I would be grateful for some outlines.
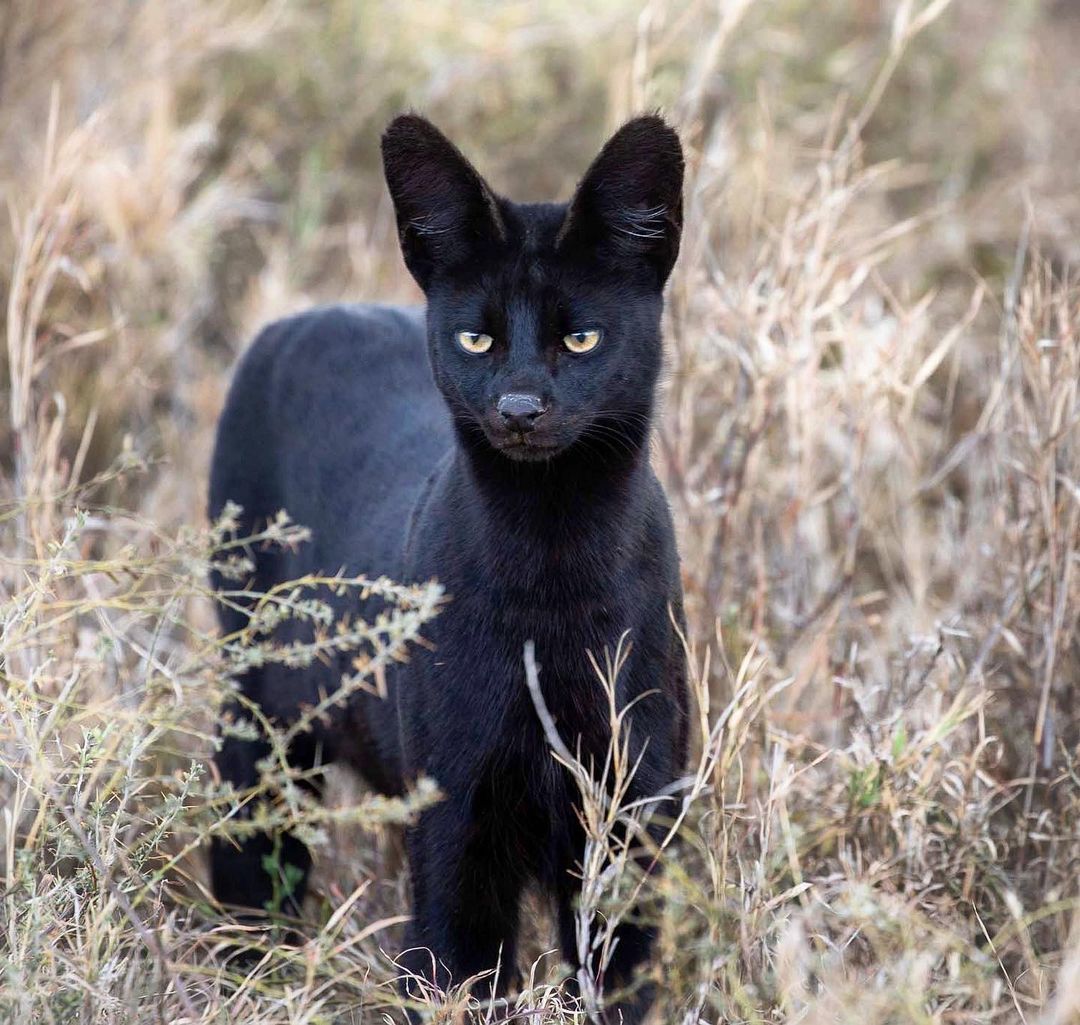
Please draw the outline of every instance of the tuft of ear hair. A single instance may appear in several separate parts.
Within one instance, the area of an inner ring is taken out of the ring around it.
[[[431,122],[412,112],[396,117],[383,133],[381,145],[385,178],[394,205],[400,243],[407,268],[425,292],[438,271],[451,271],[506,237],[505,229],[493,191],[466,158]]]
[[[678,253],[682,227],[683,152],[677,133],[657,114],[637,116],[622,126],[607,142],[577,187],[558,237],[559,249],[580,248],[599,249],[611,258],[628,262],[644,261],[655,270],[660,287],[667,280]]]

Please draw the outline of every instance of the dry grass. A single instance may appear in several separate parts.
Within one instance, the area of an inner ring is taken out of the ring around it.
[[[222,953],[239,932],[211,906],[201,855],[208,835],[245,829],[244,802],[212,779],[213,713],[231,669],[248,657],[313,657],[316,652],[274,652],[263,636],[275,616],[323,616],[310,593],[271,593],[243,637],[217,638],[205,582],[208,560],[231,526],[202,521],[208,445],[230,363],[260,322],[318,299],[416,297],[399,259],[377,167],[376,138],[387,115],[412,104],[433,115],[514,196],[564,195],[605,132],[631,111],[662,104],[680,124],[688,151],[687,238],[670,291],[665,415],[656,450],[680,527],[698,714],[695,760],[657,877],[643,884],[614,840],[627,814],[562,750],[585,792],[590,836],[581,910],[617,920],[641,897],[659,923],[659,1022],[1080,1022],[1080,329],[1080,155],[1071,121],[1080,99],[1080,19],[1065,0],[990,5],[974,0],[648,2],[453,4],[211,2],[89,5],[11,0],[0,15],[0,179],[9,217],[0,236],[0,286],[6,295],[0,529],[1,1018],[13,1022],[307,1022],[400,1020],[394,964],[406,894],[392,833],[431,793],[385,803],[336,776],[327,808],[313,808],[281,767],[266,767],[281,797],[266,814],[301,827],[318,848],[306,946],[269,948],[255,966],[240,970]],[[382,585],[389,607],[386,622],[333,640],[366,653],[348,686],[378,686],[379,667],[421,630],[438,594]],[[536,917],[518,1020],[583,1023],[586,1011],[564,992],[546,921]],[[459,992],[439,1020],[492,1020],[493,1010]],[[283,520],[263,542],[296,544],[303,530]],[[628,769],[616,745],[609,768],[616,795]]]

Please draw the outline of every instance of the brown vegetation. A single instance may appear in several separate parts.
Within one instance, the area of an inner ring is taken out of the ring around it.
[[[299,590],[268,594],[245,637],[217,638],[205,581],[209,553],[229,526],[203,522],[210,436],[232,361],[261,322],[314,301],[417,298],[400,260],[377,163],[377,134],[391,113],[415,105],[447,128],[500,188],[520,199],[565,195],[604,133],[632,111],[662,106],[680,126],[688,153],[687,235],[668,299],[669,372],[656,451],[680,529],[699,720],[694,764],[660,877],[642,885],[612,839],[620,810],[578,765],[591,834],[582,911],[624,915],[639,884],[658,894],[660,1022],[1075,1022],[1080,1020],[1080,391],[1080,137],[1072,125],[1080,100],[1080,17],[1070,2],[953,0],[551,2],[532,4],[160,0],[142,5],[10,0],[0,12],[0,183],[9,216],[0,235],[0,290],[5,296],[0,482],[0,1018],[28,1022],[307,1022],[400,1020],[391,953],[400,943],[404,880],[391,834],[432,792],[388,803],[336,775],[327,808],[314,808],[278,765],[266,767],[283,795],[268,813],[306,829],[319,863],[305,946],[273,948],[243,971],[221,954],[240,929],[216,912],[206,890],[202,848],[212,832],[238,828],[238,800],[212,780],[213,713],[230,668],[249,657],[318,657],[318,651],[275,653],[260,637],[276,615],[321,616]],[[436,610],[434,589],[386,587],[387,620],[324,641],[364,651],[349,686],[378,686],[380,659],[396,657]],[[564,992],[547,921],[537,913],[517,1013],[523,1022],[584,1022],[584,1011]],[[439,1020],[493,1020],[483,1002],[460,997]],[[296,544],[304,531],[284,520],[267,528],[265,544]]]

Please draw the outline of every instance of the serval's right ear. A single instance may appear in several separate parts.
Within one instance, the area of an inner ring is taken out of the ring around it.
[[[381,138],[384,172],[395,210],[400,243],[406,265],[421,288],[427,291],[436,274],[456,269],[485,252],[505,238],[505,229],[494,192],[458,149],[429,121],[413,113],[394,118]]]

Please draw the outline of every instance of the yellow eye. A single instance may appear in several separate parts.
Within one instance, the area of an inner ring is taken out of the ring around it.
[[[570,333],[564,336],[563,341],[567,349],[574,354],[583,354],[595,349],[601,339],[601,331],[597,329],[582,331]]]
[[[458,331],[455,336],[458,344],[467,352],[473,354],[484,354],[491,348],[493,340],[490,335],[482,333],[466,331]]]

